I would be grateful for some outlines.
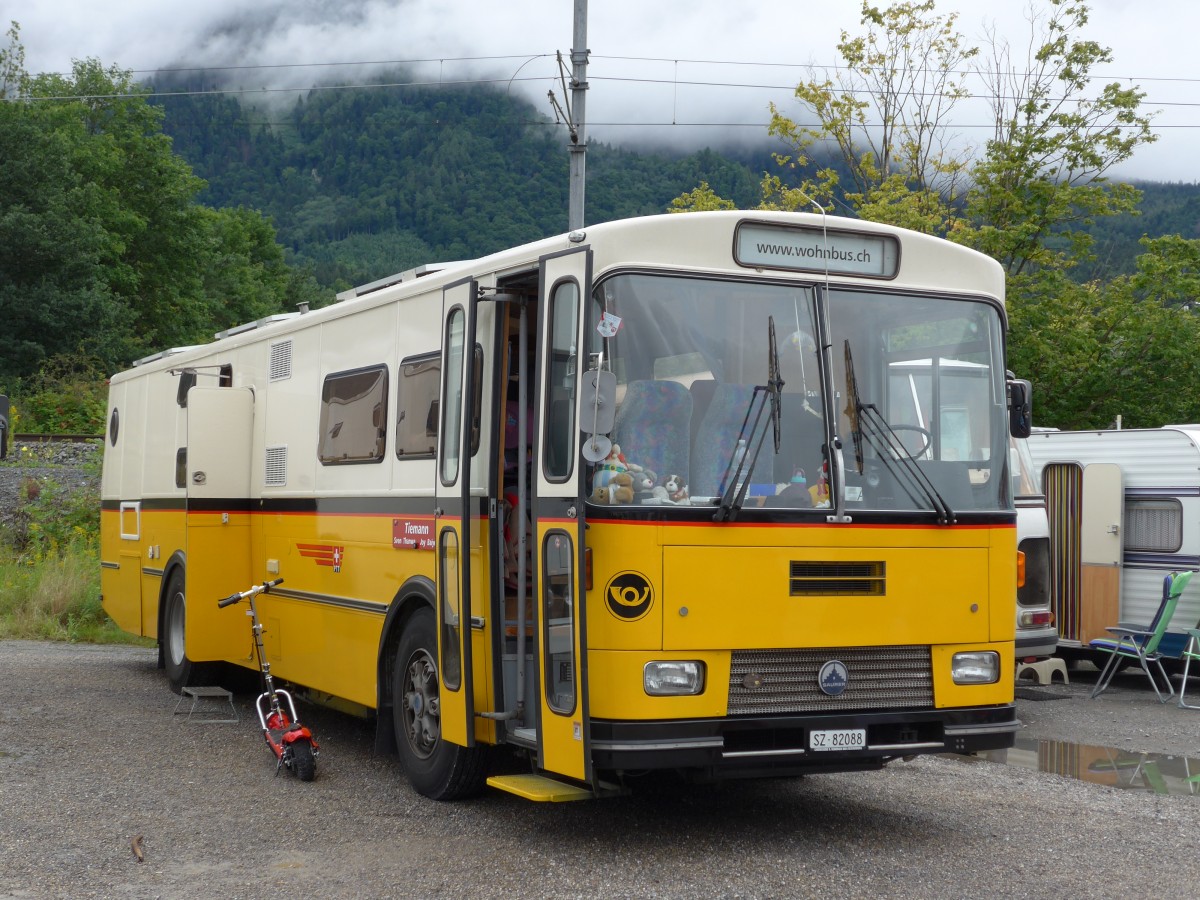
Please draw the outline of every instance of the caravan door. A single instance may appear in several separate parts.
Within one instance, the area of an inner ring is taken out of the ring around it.
[[[1119,465],[1108,463],[1053,462],[1045,465],[1043,473],[1043,489],[1047,499],[1051,542],[1051,597],[1062,643],[1085,647],[1093,638],[1109,636],[1105,630],[1119,621],[1123,537],[1121,533],[1123,493],[1123,477]]]
[[[1082,506],[1080,524],[1080,580],[1083,602],[1081,621],[1081,639],[1085,644],[1094,638],[1109,637],[1105,629],[1116,624],[1121,618],[1120,602],[1123,540],[1121,532],[1123,500],[1123,476],[1120,466],[1112,463],[1094,463],[1084,466],[1082,480]]]

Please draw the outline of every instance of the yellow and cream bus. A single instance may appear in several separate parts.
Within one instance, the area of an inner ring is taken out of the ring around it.
[[[397,752],[414,787],[431,798],[457,798],[489,784],[535,799],[567,799],[624,790],[664,769],[704,781],[878,768],[902,756],[1011,747],[1016,726],[1013,677],[1017,545],[1008,438],[1027,421],[1022,385],[1005,381],[1003,272],[987,257],[936,238],[869,223],[797,213],[711,212],[610,222],[468,262],[422,267],[339,295],[337,304],[232,328],[209,344],[165,351],[112,378],[103,477],[102,588],[105,608],[126,631],[159,639],[162,665],[175,688],[220,678],[222,666],[254,667],[244,621],[215,601],[256,581],[285,579],[258,603],[271,671],[319,701],[375,718],[378,748]],[[526,774],[492,774],[498,746],[527,760]],[[949,377],[967,363],[976,377]]]

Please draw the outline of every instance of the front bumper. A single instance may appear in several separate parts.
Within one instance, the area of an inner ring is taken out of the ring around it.
[[[1042,658],[1052,656],[1057,652],[1058,632],[1055,626],[1051,625],[1045,627],[1024,629],[1018,628],[1016,632],[1015,643],[1015,657],[1018,661],[1031,657]]]
[[[928,753],[964,753],[1013,747],[1015,731],[1020,727],[1014,704],[974,708],[911,710],[897,712],[823,715],[759,716],[657,721],[592,720],[591,749],[595,768],[610,771],[671,769],[689,772],[697,781],[880,768],[895,758]],[[866,728],[866,747],[859,750],[816,751],[809,749],[809,734],[815,730],[849,729]]]

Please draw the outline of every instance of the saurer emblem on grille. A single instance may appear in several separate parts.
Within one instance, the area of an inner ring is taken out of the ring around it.
[[[829,660],[821,667],[818,674],[818,685],[821,691],[827,695],[834,697],[839,696],[845,691],[848,681],[848,668],[841,660]]]

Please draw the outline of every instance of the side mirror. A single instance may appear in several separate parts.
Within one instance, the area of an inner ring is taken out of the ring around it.
[[[182,408],[186,408],[188,391],[197,384],[197,373],[193,370],[184,370],[180,373],[177,394],[177,405]]]
[[[1014,438],[1028,438],[1032,428],[1032,387],[1030,381],[1019,379],[1012,379],[1007,382],[1008,390],[1009,421],[1010,433]]]
[[[592,368],[581,378],[580,430],[589,437],[582,449],[583,457],[590,462],[597,462],[607,456],[612,444],[606,436],[614,428],[616,405],[616,375],[610,371]]]

